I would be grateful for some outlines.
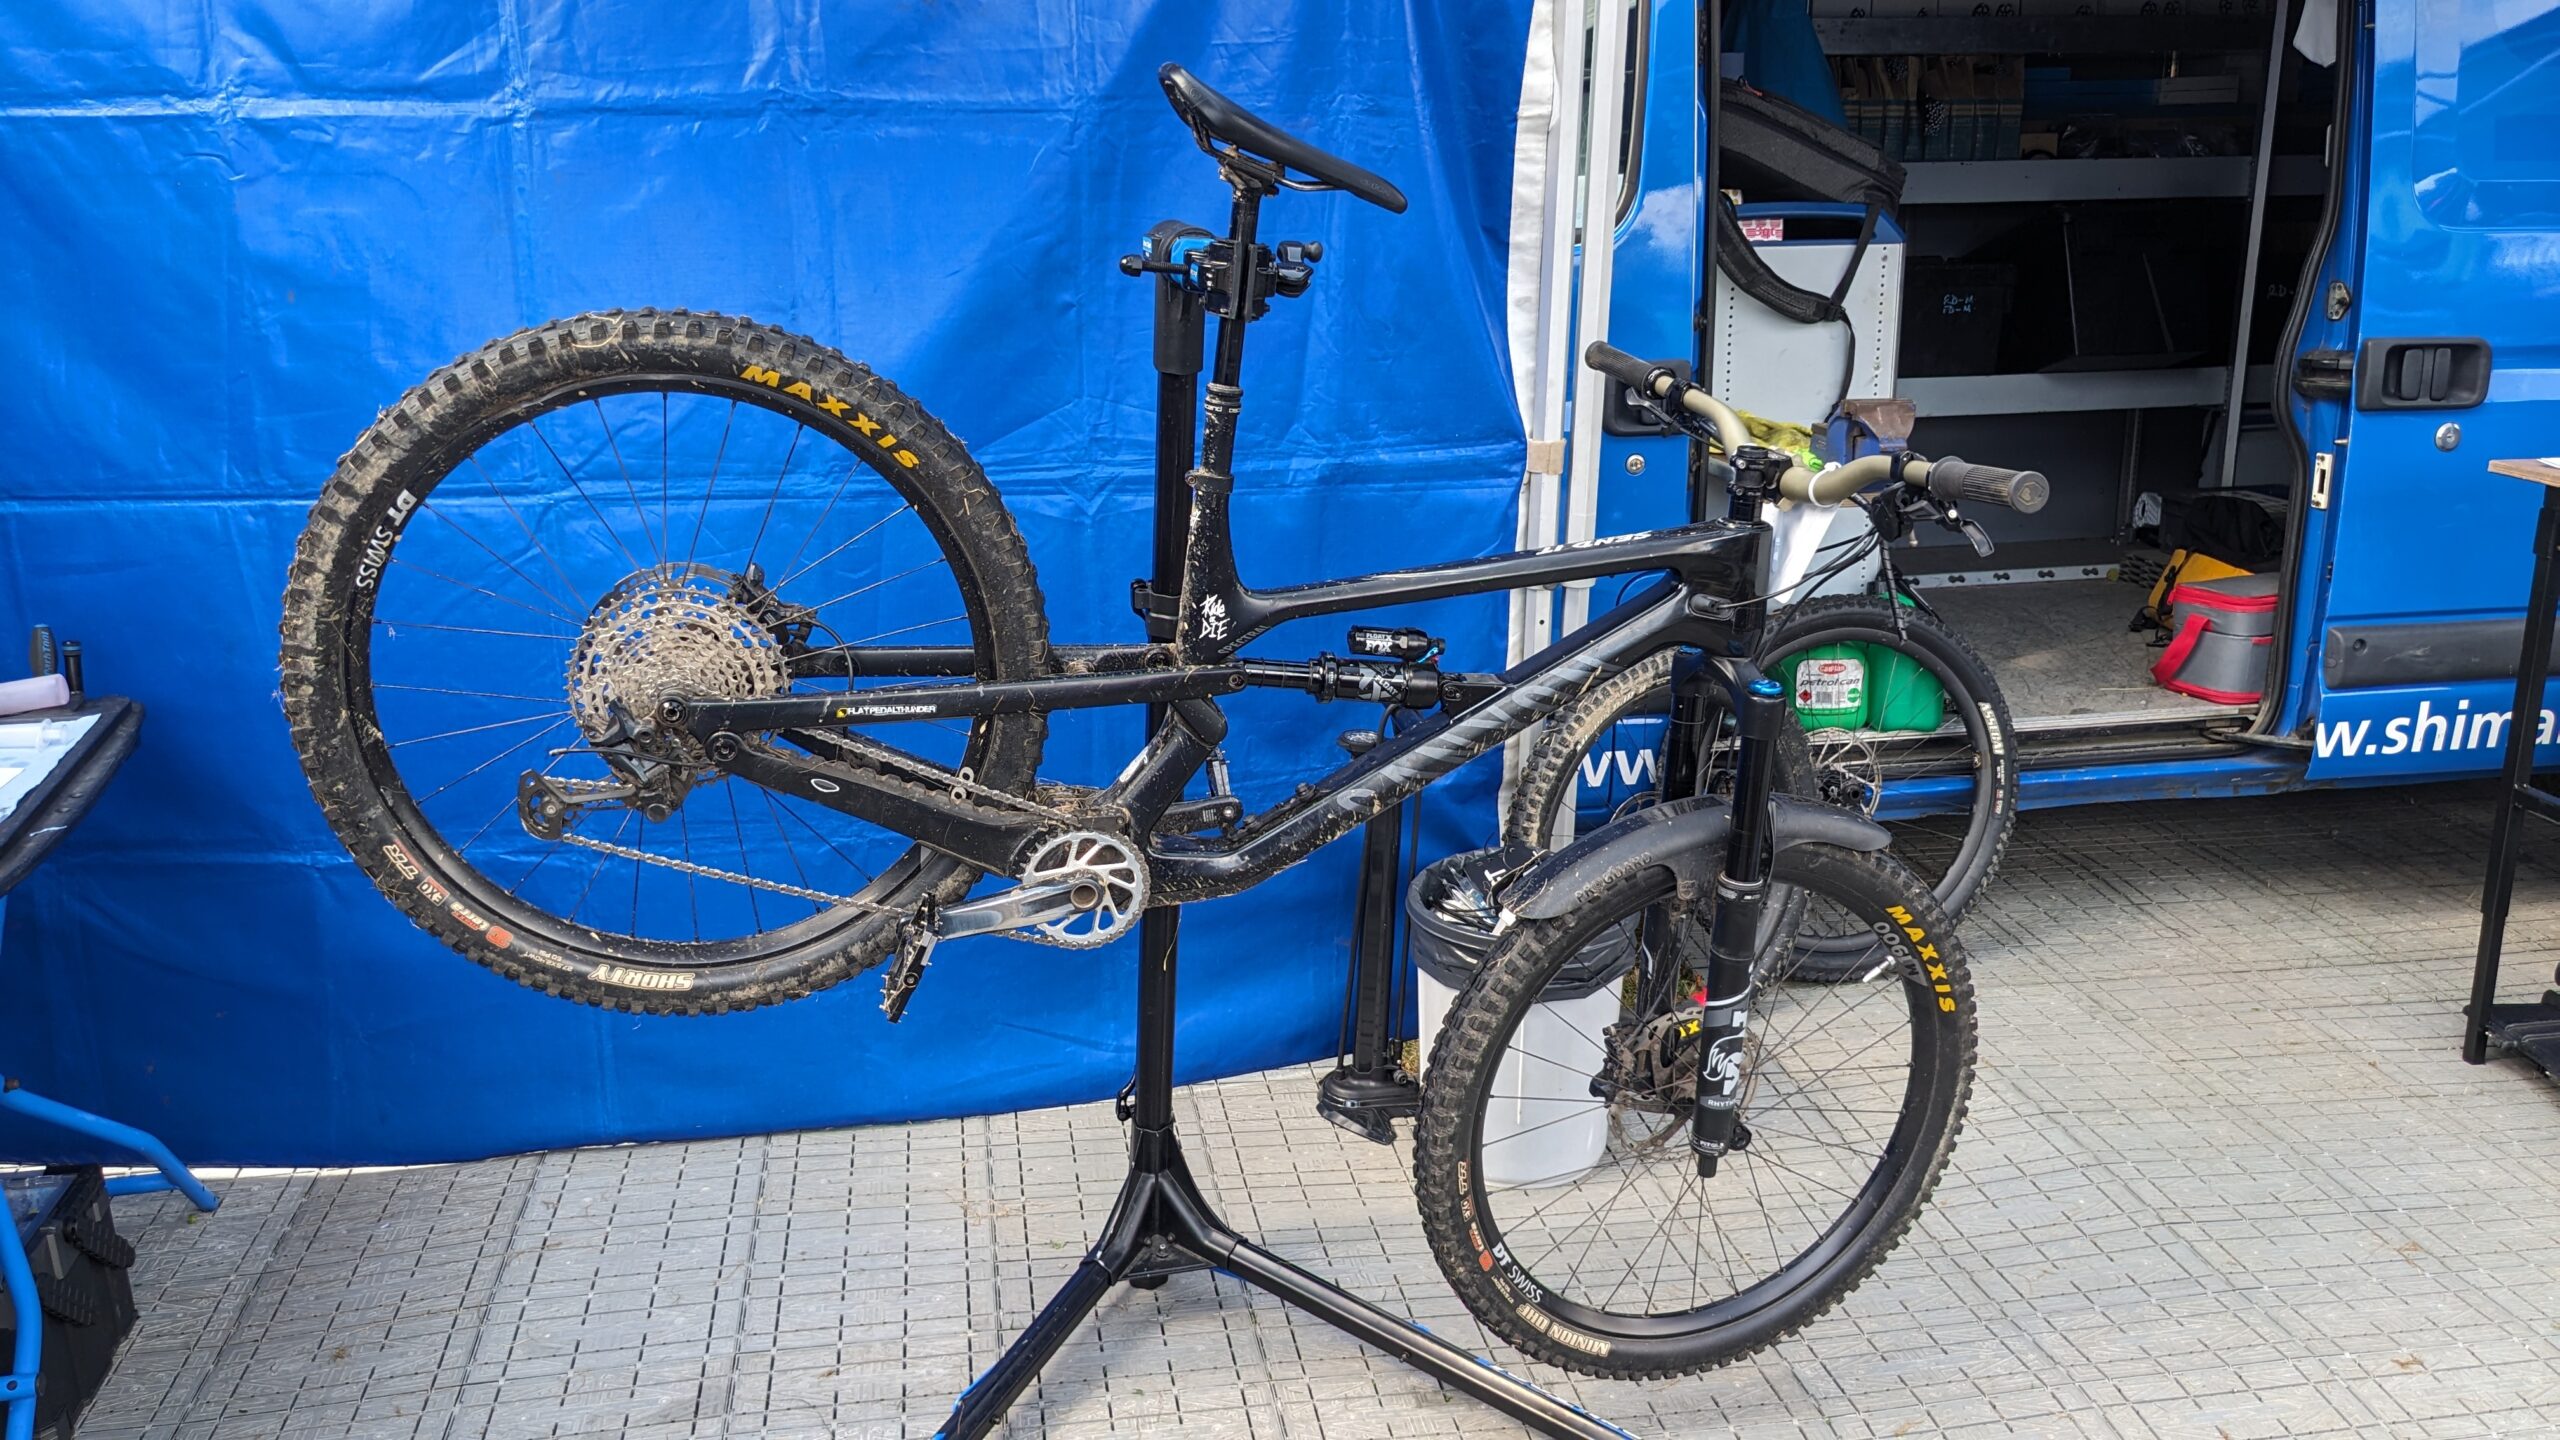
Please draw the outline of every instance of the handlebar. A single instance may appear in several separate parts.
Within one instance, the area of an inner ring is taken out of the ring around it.
[[[2050,497],[2050,484],[2040,472],[1976,464],[1952,457],[1931,461],[1914,456],[1904,460],[1900,473],[1906,486],[1924,490],[1945,505],[1961,502],[2000,505],[2023,514],[2039,511]],[[1669,367],[1649,362],[1596,340],[1585,349],[1584,360],[1593,370],[1658,402],[1675,398],[1683,409],[1710,422],[1729,449],[1746,442],[1750,434],[1733,411],[1702,387],[1683,383]],[[1782,498],[1828,507],[1894,477],[1895,455],[1873,453],[1817,473],[1795,465],[1778,481]]]

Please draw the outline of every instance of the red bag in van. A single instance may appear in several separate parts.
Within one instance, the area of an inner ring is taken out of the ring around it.
[[[2153,679],[2166,689],[2218,704],[2256,704],[2262,697],[2278,601],[2278,576],[2247,575],[2175,584],[2166,598],[2171,639],[2152,668]]]

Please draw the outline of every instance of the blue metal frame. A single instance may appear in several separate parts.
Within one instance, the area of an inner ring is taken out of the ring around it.
[[[184,1194],[201,1212],[214,1212],[221,1201],[155,1135],[27,1091],[12,1080],[0,1079],[0,1108],[131,1152],[156,1167],[158,1174],[118,1177],[108,1182],[109,1195],[129,1195],[174,1189]],[[36,1295],[33,1272],[14,1218],[0,1213],[0,1284],[11,1304],[16,1328],[9,1371],[0,1375],[0,1401],[7,1409],[6,1429],[0,1429],[0,1440],[34,1440],[37,1380],[41,1361],[42,1311]]]

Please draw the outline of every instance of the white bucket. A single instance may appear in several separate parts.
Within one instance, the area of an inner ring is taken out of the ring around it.
[[[1570,1184],[1602,1160],[1608,1143],[1608,1111],[1589,1088],[1605,1053],[1605,1029],[1620,1018],[1618,978],[1632,949],[1623,935],[1611,935],[1565,966],[1525,1017],[1495,1069],[1482,1114],[1478,1154],[1484,1182],[1493,1187],[1537,1187]],[[1451,857],[1426,868],[1413,882],[1406,901],[1416,963],[1417,1034],[1423,1038],[1422,1065],[1427,1072],[1430,1051],[1454,999],[1492,944],[1491,935],[1431,908],[1460,866],[1502,865],[1502,852],[1482,851]]]

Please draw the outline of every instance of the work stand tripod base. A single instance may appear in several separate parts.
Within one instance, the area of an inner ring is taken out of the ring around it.
[[[939,1435],[964,1440],[988,1434],[1056,1352],[1118,1284],[1161,1280],[1171,1268],[1215,1267],[1337,1327],[1549,1436],[1624,1437],[1627,1433],[1242,1238],[1223,1223],[1187,1169],[1171,1117],[1171,1029],[1176,927],[1173,910],[1150,911],[1141,934],[1139,1071],[1129,1096],[1131,1166],[1104,1230],[1075,1271],[1004,1354],[960,1398]]]

